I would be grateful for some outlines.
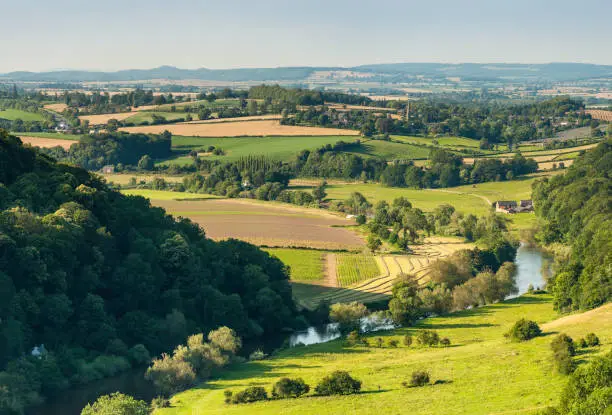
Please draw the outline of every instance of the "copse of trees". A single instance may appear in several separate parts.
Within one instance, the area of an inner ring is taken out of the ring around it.
[[[98,170],[107,165],[131,166],[150,169],[152,164],[140,164],[141,159],[146,155],[151,159],[162,159],[171,156],[171,134],[166,131],[160,135],[130,134],[120,132],[90,135],[82,136],[78,143],[72,144],[68,150],[58,147],[39,150],[62,162],[72,163],[89,170]]]
[[[108,188],[101,179],[80,168],[56,163],[35,149],[22,146],[19,139],[1,131],[0,136],[0,308],[0,373],[12,406],[21,408],[70,385],[110,375],[143,362],[148,356],[170,351],[192,333],[207,332],[223,325],[230,327],[243,339],[256,338],[297,324],[287,269],[280,261],[250,244],[234,240],[215,242],[206,238],[203,230],[185,218],[177,221],[144,198],[123,195]],[[45,348],[37,353],[41,358],[31,355],[33,348],[42,344]]]
[[[612,171],[612,141],[608,140],[578,157],[572,166],[563,174],[539,181],[534,185],[533,196],[536,213],[545,222],[536,236],[542,244],[562,243],[571,247],[570,255],[557,262],[554,276],[548,282],[547,289],[553,293],[555,309],[563,311],[594,308],[607,302],[612,298],[612,280],[609,275],[612,264],[612,206],[609,202],[612,191],[612,181],[610,175]]]
[[[355,105],[367,105],[373,101],[369,98],[361,95],[327,91],[312,90],[297,88],[284,88],[278,85],[261,85],[249,88],[248,97],[252,99],[267,100],[285,102],[297,105],[309,106],[322,105],[327,102]]]

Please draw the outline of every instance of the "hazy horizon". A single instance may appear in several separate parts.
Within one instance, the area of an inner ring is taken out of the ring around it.
[[[239,0],[223,3],[208,1],[180,0],[170,4],[159,0],[107,1],[102,5],[66,0],[50,2],[39,0],[24,0],[3,5],[6,18],[0,28],[0,35],[3,58],[0,62],[0,72],[68,70],[111,71],[172,66],[185,69],[207,68],[213,69],[292,67],[303,66],[349,67],[377,63],[585,63],[612,65],[612,54],[608,53],[612,30],[609,20],[612,13],[612,1],[588,0],[578,6],[568,0],[554,1],[523,0],[495,2],[476,0],[462,2],[440,1],[433,7],[422,2],[393,0],[384,3],[316,0],[296,5],[278,0],[266,0],[256,3]]]

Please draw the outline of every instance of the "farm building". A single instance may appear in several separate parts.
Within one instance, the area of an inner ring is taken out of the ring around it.
[[[103,165],[102,172],[104,174],[113,174],[114,172],[114,166],[112,165],[105,165],[104,167]]]
[[[496,207],[496,212],[501,213],[512,213],[516,212],[517,208],[518,205],[516,201],[497,201],[495,205]]]
[[[516,208],[517,212],[531,212],[534,210],[533,201],[531,200],[521,200],[517,209]]]

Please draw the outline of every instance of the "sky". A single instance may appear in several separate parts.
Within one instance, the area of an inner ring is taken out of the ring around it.
[[[112,71],[123,69],[144,69],[167,65],[183,68],[214,68],[301,66],[354,66],[363,64],[409,62],[494,62],[542,63],[553,62],[580,62],[612,65],[612,0],[420,0],[351,0],[198,0],[0,0],[0,73],[20,70],[33,71],[76,69]]]

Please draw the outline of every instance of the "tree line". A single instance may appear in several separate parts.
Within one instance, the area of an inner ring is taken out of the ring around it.
[[[278,260],[250,244],[234,240],[215,242],[206,238],[203,230],[185,218],[177,221],[144,198],[125,196],[108,188],[101,179],[80,168],[58,163],[38,151],[21,145],[19,139],[1,131],[0,136],[0,347],[0,404],[3,410],[17,412],[64,388],[114,374],[131,366],[146,363],[151,355],[169,351],[191,334],[208,332],[221,326],[229,326],[243,339],[259,338],[288,327],[303,327],[304,321],[297,318],[286,267]]]

